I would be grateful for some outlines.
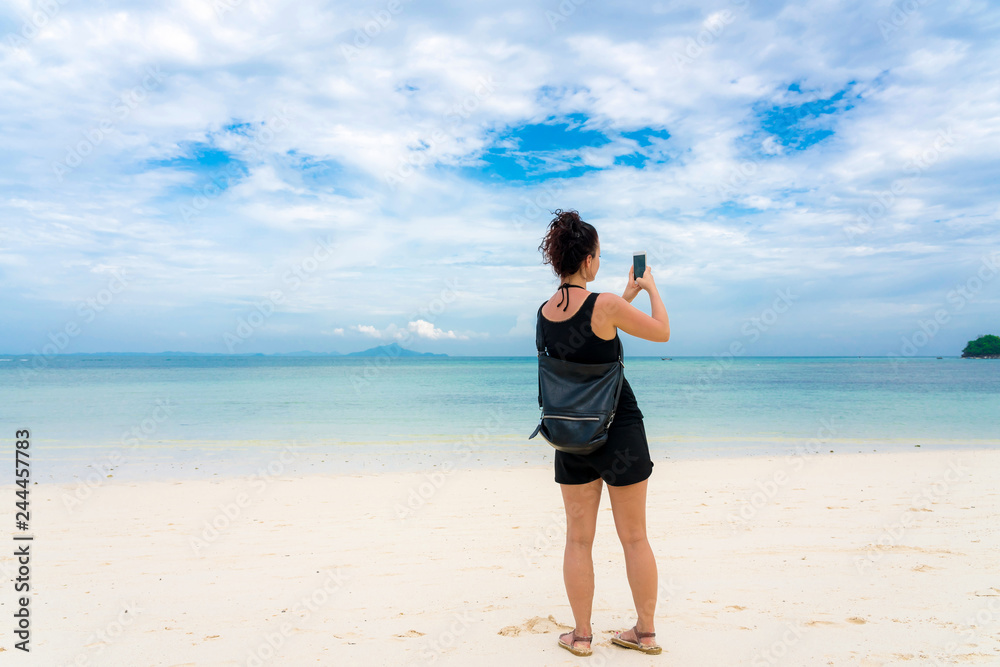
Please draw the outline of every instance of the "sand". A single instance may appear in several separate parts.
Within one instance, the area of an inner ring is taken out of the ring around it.
[[[12,534],[4,550],[0,663],[43,665],[680,665],[688,666],[1000,664],[1000,451],[921,451],[901,453],[835,454],[677,461],[659,458],[649,483],[648,531],[661,576],[656,628],[664,654],[649,657],[611,645],[610,634],[634,623],[621,548],[615,534],[608,496],[603,496],[595,548],[594,655],[580,659],[555,646],[557,633],[573,624],[561,572],[564,526],[561,498],[549,466],[417,473],[285,476],[279,461],[262,477],[150,482],[105,481],[81,498],[73,485],[41,484],[31,486],[31,657],[19,655],[10,631],[16,604]],[[13,526],[14,486],[0,487],[7,524]]]

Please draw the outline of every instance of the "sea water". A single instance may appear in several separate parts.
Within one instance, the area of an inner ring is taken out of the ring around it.
[[[37,480],[66,481],[88,475],[161,477],[245,473],[282,460],[294,471],[351,472],[408,468],[540,464],[551,460],[552,450],[542,439],[526,440],[538,421],[536,357],[437,357],[85,355],[34,356],[0,355],[1,442],[12,444],[16,429],[30,429]],[[671,358],[626,358],[626,374],[643,412],[653,458],[792,452],[863,451],[921,447],[1000,447],[1000,360],[805,357]],[[0,482],[12,481],[8,465]]]

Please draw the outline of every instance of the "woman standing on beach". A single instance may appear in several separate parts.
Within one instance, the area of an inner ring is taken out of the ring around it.
[[[635,627],[616,633],[612,643],[656,655],[662,651],[655,643],[654,616],[658,588],[656,562],[647,538],[645,516],[647,482],[652,470],[642,415],[628,381],[624,380],[615,416],[604,445],[588,456],[555,451],[555,480],[561,487],[567,519],[563,572],[568,597],[575,619],[574,631],[559,636],[559,645],[577,655],[591,655],[591,617],[594,589],[592,550],[603,483],[607,483],[616,529],[624,551],[627,575],[638,617]],[[557,358],[580,363],[603,363],[617,360],[618,329],[639,338],[661,343],[670,339],[669,319],[648,266],[642,278],[635,279],[632,268],[623,295],[588,292],[586,284],[595,279],[600,265],[600,243],[595,227],[581,220],[577,211],[557,211],[539,248],[562,282],[555,295],[540,306],[538,314],[545,347]],[[650,317],[630,304],[643,288],[648,292],[653,313]]]

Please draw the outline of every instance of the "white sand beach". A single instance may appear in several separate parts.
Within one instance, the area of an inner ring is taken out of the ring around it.
[[[605,491],[595,547],[594,655],[578,658],[556,646],[557,631],[573,624],[561,572],[564,526],[561,498],[550,467],[344,476],[316,475],[136,483],[108,479],[77,505],[70,485],[32,484],[31,657],[16,655],[10,621],[15,605],[13,548],[4,548],[2,614],[6,619],[0,663],[43,665],[331,665],[682,665],[687,666],[1000,664],[1000,451],[933,451],[914,448],[912,452],[761,457],[674,461],[658,457],[649,488],[648,530],[661,577],[656,631],[664,654],[649,657],[611,645],[611,633],[632,626],[631,597]],[[1,487],[9,523],[13,525],[14,486]]]

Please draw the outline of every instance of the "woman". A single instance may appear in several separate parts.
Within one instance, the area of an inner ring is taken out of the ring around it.
[[[594,591],[592,549],[603,483],[607,483],[616,529],[624,551],[627,574],[638,618],[634,628],[616,633],[612,643],[656,655],[662,651],[655,643],[654,616],[658,586],[656,563],[646,535],[645,514],[647,482],[652,470],[642,415],[628,381],[624,380],[615,417],[609,430],[606,444],[588,456],[555,451],[555,480],[561,487],[568,522],[563,570],[566,589],[575,620],[574,631],[559,636],[559,645],[577,655],[591,655],[591,615]],[[586,284],[595,279],[600,265],[600,243],[595,227],[581,220],[577,211],[557,211],[539,248],[562,282],[556,293],[538,309],[545,346],[554,357],[581,363],[603,363],[618,359],[618,328],[635,337],[657,342],[669,341],[669,320],[649,267],[638,280],[630,267],[628,284],[622,295],[588,292]],[[648,291],[652,308],[652,317],[630,305],[641,289]]]

